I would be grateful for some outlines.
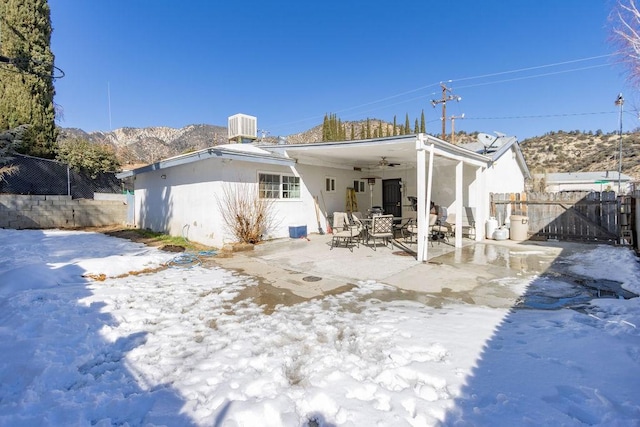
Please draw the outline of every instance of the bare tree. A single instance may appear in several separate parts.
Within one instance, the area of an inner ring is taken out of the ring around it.
[[[275,226],[275,221],[273,200],[259,198],[258,192],[254,185],[247,183],[224,183],[221,196],[217,200],[218,206],[224,221],[238,241],[244,243],[257,243],[264,239],[265,234]]]
[[[617,53],[629,70],[630,78],[635,84],[640,84],[640,11],[637,5],[637,0],[620,0],[617,5],[612,16],[614,22],[613,29],[613,40],[618,49]]]

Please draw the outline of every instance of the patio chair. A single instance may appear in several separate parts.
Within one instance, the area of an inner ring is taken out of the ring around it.
[[[447,208],[443,207],[438,207],[438,213],[435,217],[435,224],[430,224],[430,228],[432,239],[437,241],[442,240],[448,241],[448,237],[451,233],[451,225],[447,221],[448,215]],[[431,223],[431,217],[430,220]]]
[[[373,239],[373,249],[376,250],[376,239],[382,239],[385,243],[385,247],[387,244],[387,242],[392,242],[394,237],[393,230],[393,223],[394,219],[393,215],[378,215],[372,217],[371,226],[370,230],[368,234],[368,239]]]
[[[355,212],[351,213],[347,213],[347,220],[348,224],[352,229],[353,235],[353,239],[357,242],[364,240],[365,235],[366,231],[366,228],[364,224],[361,220],[362,217],[360,212]]]
[[[417,216],[415,211],[411,211],[407,216],[400,221],[400,223],[394,223],[394,236],[400,237],[406,241],[406,237],[411,234],[409,231],[409,227],[414,227],[417,223]]]
[[[359,246],[357,238],[361,233],[362,229],[358,226],[349,224],[347,213],[343,212],[334,212],[333,219],[332,237],[330,250],[344,242],[345,246],[351,251],[353,251],[353,243],[355,242]]]

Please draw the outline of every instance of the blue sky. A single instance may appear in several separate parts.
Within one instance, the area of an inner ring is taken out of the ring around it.
[[[56,81],[56,101],[65,113],[58,125],[92,131],[105,131],[122,127],[168,126],[177,128],[200,123],[226,126],[228,116],[241,112],[258,117],[258,128],[274,136],[300,132],[322,123],[325,113],[336,113],[343,121],[376,118],[403,123],[407,112],[412,124],[424,108],[428,133],[441,133],[440,106],[433,108],[430,101],[441,96],[440,82],[445,82],[462,101],[447,103],[447,117],[465,115],[465,119],[455,119],[455,130],[488,132],[499,131],[522,139],[558,130],[618,130],[620,110],[613,103],[621,91],[626,99],[623,126],[626,131],[638,127],[635,90],[627,81],[624,68],[615,61],[609,18],[614,2],[607,0],[429,1],[378,2],[351,0],[293,1],[234,0],[230,1],[97,0],[88,2],[50,0],[53,28],[52,49],[65,77]]]

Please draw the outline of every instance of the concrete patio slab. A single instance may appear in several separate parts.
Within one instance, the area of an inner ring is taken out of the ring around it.
[[[330,249],[331,235],[312,234],[305,238],[275,240],[256,245],[253,251],[239,252],[226,257],[215,257],[215,263],[220,266],[253,276],[275,288],[285,289],[302,298],[311,298],[343,291],[357,285],[361,281],[374,281],[385,284],[432,304],[439,304],[445,301],[459,301],[497,307],[512,307],[525,290],[510,285],[510,281],[522,283],[521,279],[532,278],[545,272],[558,256],[584,249],[586,245],[554,242],[476,241],[466,240],[462,249],[443,242],[429,247],[429,262],[419,264],[414,256],[397,246],[391,247],[379,245],[375,251],[369,246],[361,245],[350,250],[344,247]]]

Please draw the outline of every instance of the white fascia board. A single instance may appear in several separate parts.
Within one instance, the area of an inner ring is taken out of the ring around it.
[[[433,144],[434,148],[434,153],[435,155],[451,159],[480,167],[486,167],[491,163],[491,159],[486,156],[461,147],[446,142],[432,136],[423,134],[423,138],[418,137],[417,145],[421,142],[426,145],[430,145]]]
[[[115,176],[120,179],[145,173],[173,167],[213,158],[234,160],[264,164],[269,164],[285,166],[293,166],[296,164],[295,160],[285,158],[280,156],[257,153],[243,152],[232,150],[227,150],[214,147],[166,159],[134,170],[121,172]]]

